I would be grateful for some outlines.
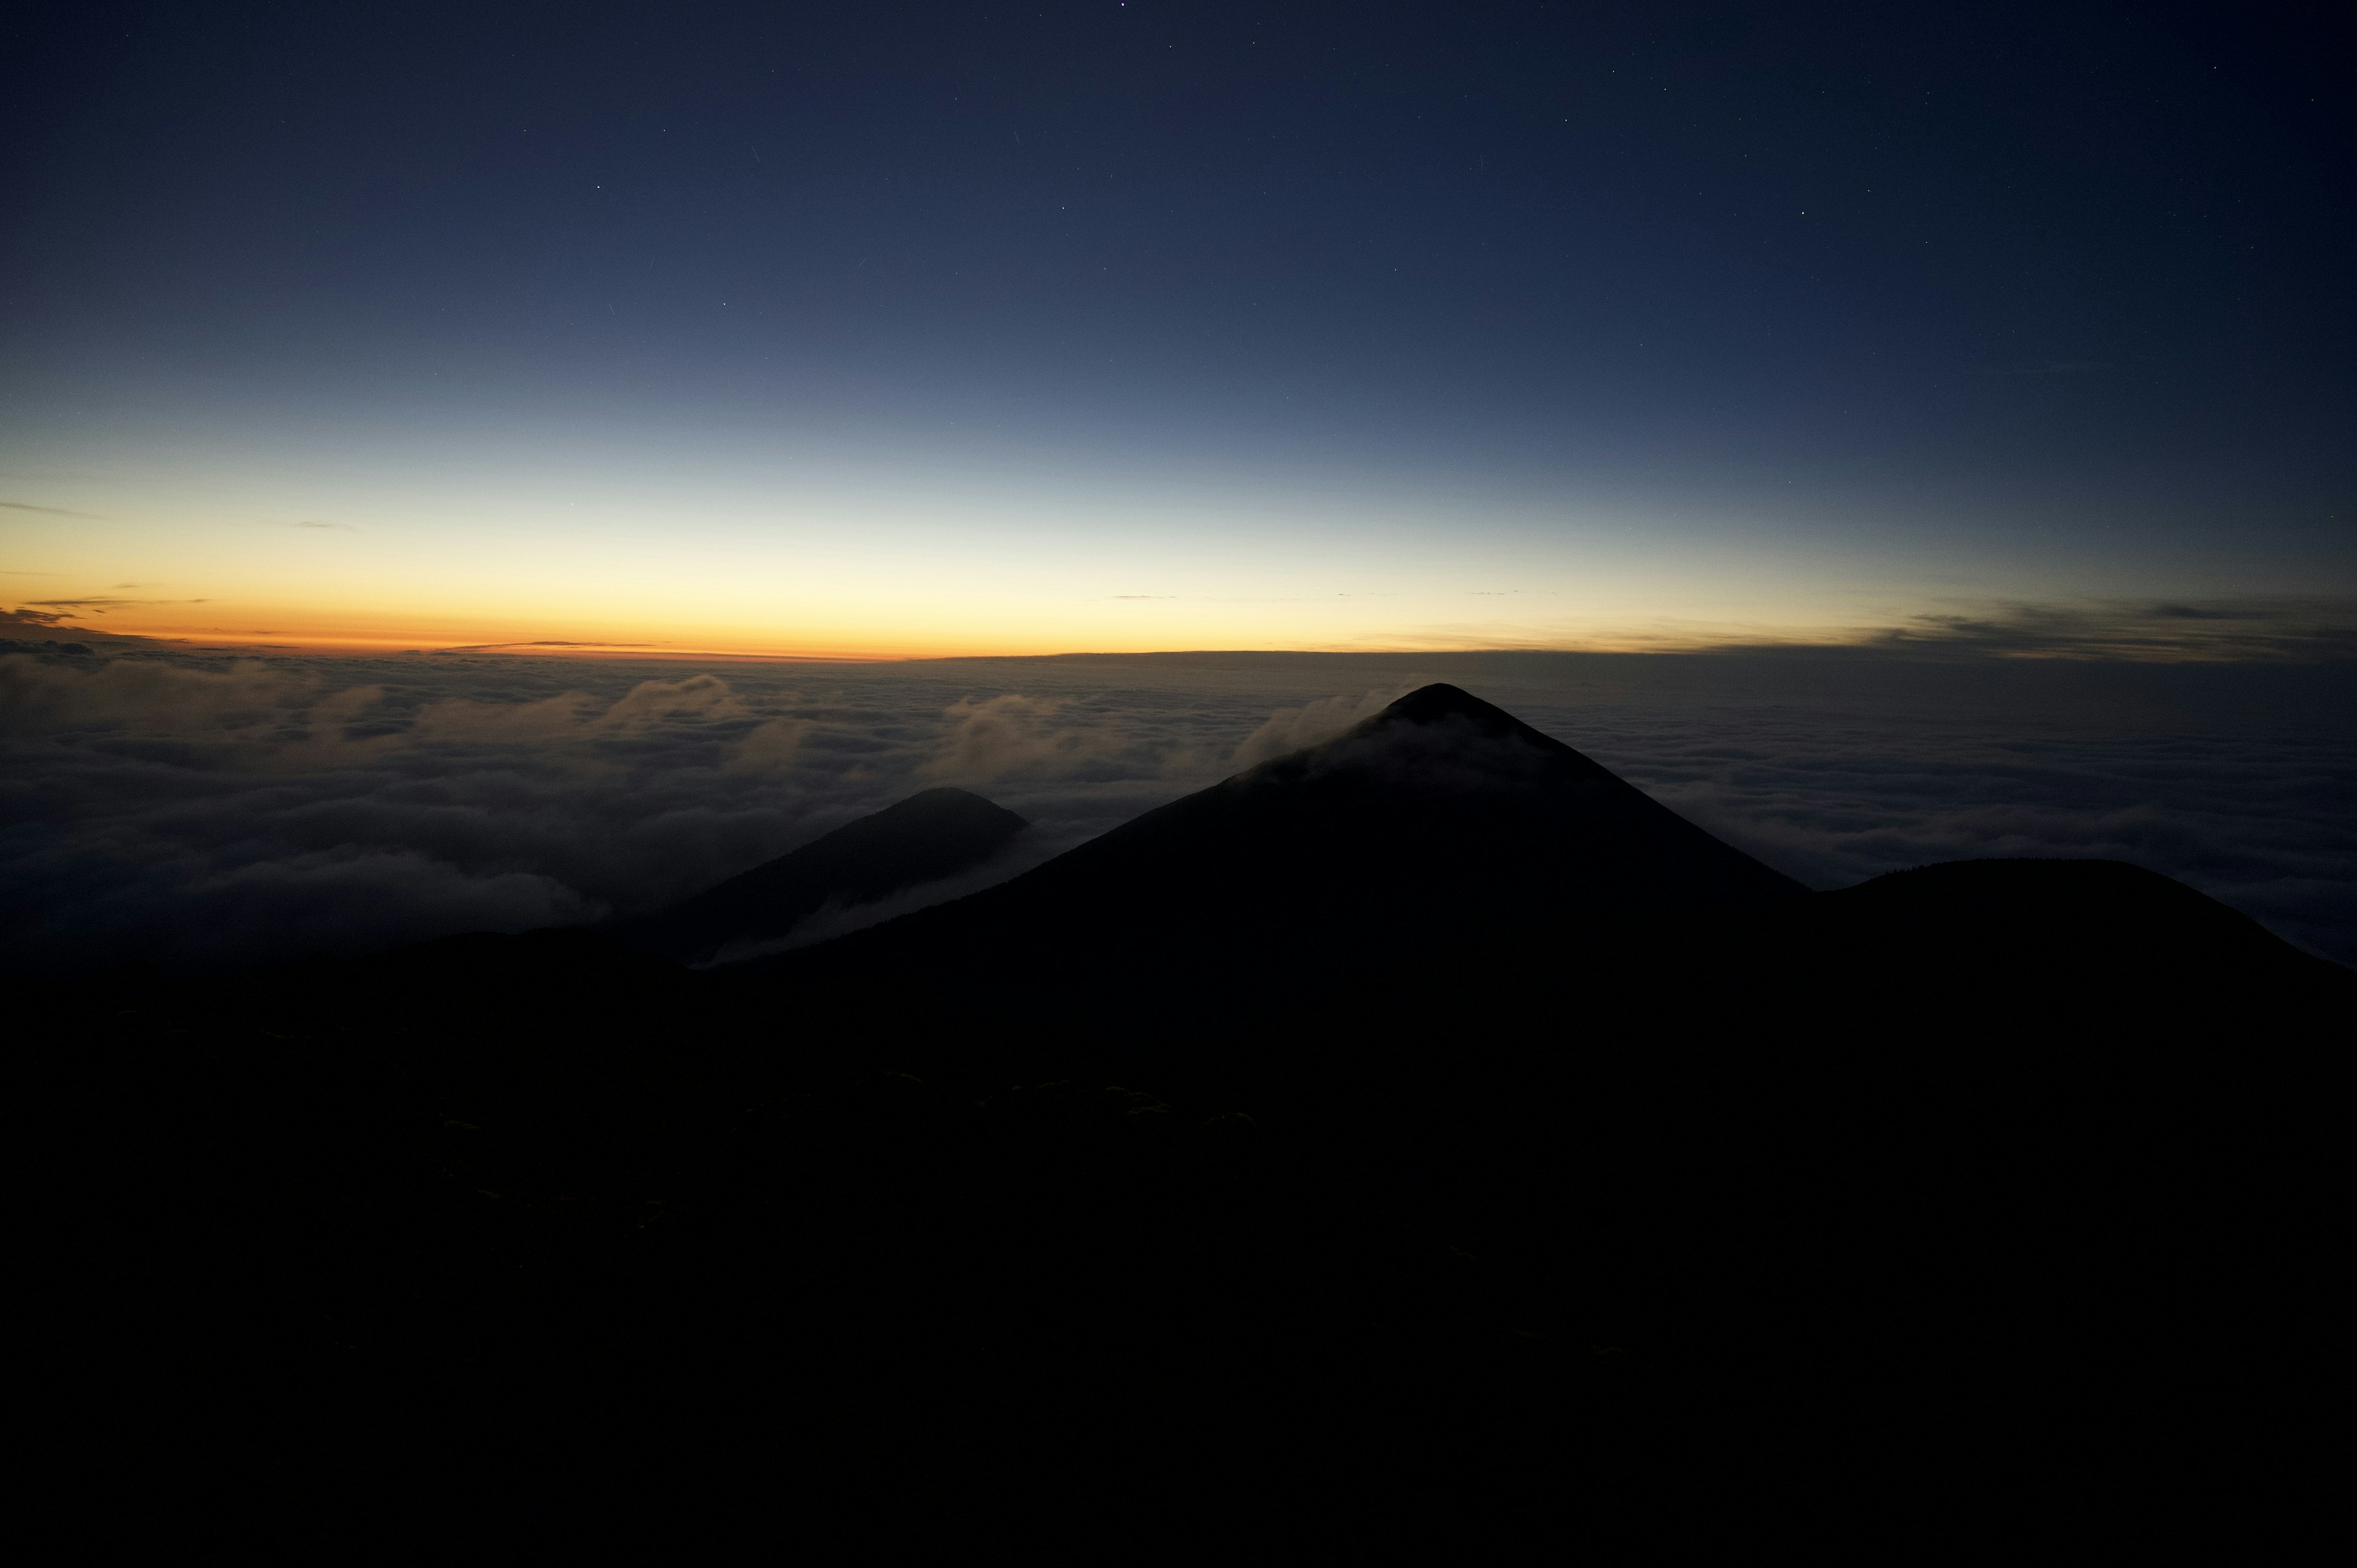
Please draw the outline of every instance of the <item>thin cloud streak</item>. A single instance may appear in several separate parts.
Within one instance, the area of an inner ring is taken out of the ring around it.
[[[1597,635],[1557,627],[1476,623],[1360,639],[1346,650],[1647,652],[1762,656],[1781,653],[1843,653],[1923,659],[2055,659],[2135,662],[2333,662],[2357,659],[2357,598],[2284,596],[2188,602],[2093,598],[2057,602],[1974,602],[1910,615],[1890,624],[1846,629],[1781,632],[1700,623],[1654,623]]]
[[[211,602],[209,598],[153,599],[104,596],[27,601],[27,605],[46,609],[68,610],[75,609],[101,615],[120,608],[204,604]]]

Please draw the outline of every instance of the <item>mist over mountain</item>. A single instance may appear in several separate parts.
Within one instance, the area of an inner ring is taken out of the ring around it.
[[[1284,755],[1125,824],[1023,879],[991,902],[1069,897],[1073,878],[1127,885],[1144,903],[1193,905],[1199,914],[1240,901],[1249,908],[1292,905],[1291,918],[1322,907],[1353,908],[1361,922],[1423,911],[1504,920],[1579,904],[1649,910],[1758,904],[1800,894],[1803,886],[1707,835],[1576,751],[1454,686],[1423,686],[1331,739]],[[1501,887],[1510,865],[1520,886]]]
[[[1803,886],[1704,832],[1577,752],[1452,685],[1435,683],[1406,695],[1331,739],[1281,756],[1135,819],[1003,886],[768,966],[782,981],[810,970],[894,971],[975,977],[1049,956],[1065,976],[1050,1010],[1102,1005],[1114,1017],[1149,994],[1161,1025],[1184,1017],[1239,1028],[1305,967],[1400,958],[1423,963],[1436,949],[1565,923],[1718,914],[1801,900]]]
[[[1128,822],[1005,885],[726,976],[728,983],[874,998],[929,1069],[954,1069],[954,1058],[920,1041],[1005,1037],[1028,1073],[1056,1075],[1107,1057],[1131,1073],[1221,1093],[1272,1086],[1274,1074],[1422,1073],[1431,1042],[1527,1078],[1531,1047],[1568,1006],[1587,1031],[1705,1040],[1766,1030],[1874,1028],[1860,995],[1884,995],[1920,1039],[1965,1039],[2033,1015],[2041,1032],[2104,1031],[2249,1027],[2270,1010],[2305,1016],[2312,977],[2275,999],[2266,975],[2309,976],[2314,963],[2192,890],[2111,862],[1990,861],[1893,875],[1822,896],[1702,831],[1573,749],[1454,686],[1437,683],[1411,693],[1335,737],[1270,760]],[[1010,991],[999,977],[1052,963],[1050,983]],[[2114,975],[2113,990],[2088,1017],[2096,974]]]

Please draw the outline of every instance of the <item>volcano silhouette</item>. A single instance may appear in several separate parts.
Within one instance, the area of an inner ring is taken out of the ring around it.
[[[1801,885],[1711,836],[1575,750],[1455,686],[1424,686],[1331,740],[1266,762],[1134,820],[1002,886],[947,907],[919,926],[1006,929],[1040,923],[1092,931],[1114,943],[1232,929],[1281,929],[1302,940],[1323,929],[1347,940],[1409,939],[1421,930],[1518,923],[1582,911],[1610,915],[1757,907],[1806,897]]]
[[[1271,761],[1134,822],[1065,857],[1047,884],[1076,876],[1152,877],[1164,895],[1192,902],[1281,908],[1310,898],[1397,918],[1508,918],[1572,908],[1661,910],[1756,905],[1802,895],[1802,886],[1712,837],[1570,747],[1452,685],[1429,684],[1332,740]]]
[[[1291,940],[1411,940],[1419,935],[1555,918],[1567,912],[1684,912],[1752,908],[1804,897],[1803,886],[1717,839],[1574,750],[1465,691],[1437,683],[1413,693],[1327,743],[1275,758],[1134,820],[1006,885],[892,928],[878,940],[1020,929],[1104,946],[1234,940],[1237,934],[1285,934]]]
[[[1470,972],[1487,949],[1577,925],[1590,946],[1635,929],[1715,922],[1809,902],[1803,886],[1695,826],[1579,753],[1454,685],[1425,686],[1333,739],[1259,765],[1132,821],[1002,886],[746,970],[747,983],[838,987],[912,1005],[928,994],[938,1024],[898,1023],[905,1030],[1055,1035],[1171,1030],[1195,1038],[1320,1005],[1318,995],[1399,965],[1422,968],[1416,1006],[1469,986],[1524,991],[1526,976],[1485,980]],[[1013,991],[1009,975],[1046,979]],[[1407,983],[1394,974],[1376,993]]]

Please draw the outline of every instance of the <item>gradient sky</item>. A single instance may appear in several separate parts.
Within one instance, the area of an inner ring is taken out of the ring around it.
[[[19,12],[0,110],[13,238],[0,252],[0,598],[152,635],[407,646],[542,640],[872,655],[1151,649],[1663,646],[1844,633],[2002,605],[2343,601],[2357,591],[2352,526],[2351,131],[2339,36],[2267,6],[1181,5],[72,5]]]

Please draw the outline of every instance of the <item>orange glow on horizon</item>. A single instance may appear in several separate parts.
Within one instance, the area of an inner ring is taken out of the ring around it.
[[[1329,614],[1271,615],[1254,604],[1240,614],[1217,604],[1181,614],[1164,607],[1112,618],[1085,604],[1055,617],[1045,605],[1017,606],[978,601],[922,628],[904,624],[819,628],[799,634],[778,627],[639,624],[623,628],[593,614],[572,618],[410,615],[371,608],[347,614],[245,605],[116,604],[96,612],[60,607],[56,632],[135,636],[174,646],[360,656],[463,652],[534,657],[863,662],[931,659],[1210,651],[1415,653],[1508,650],[1597,652],[1695,652],[1736,642],[1844,642],[1857,635],[1834,627],[1771,628],[1729,622],[1593,623],[1582,628],[1433,627],[1400,633],[1365,633]],[[832,619],[856,620],[861,607],[844,606]]]

